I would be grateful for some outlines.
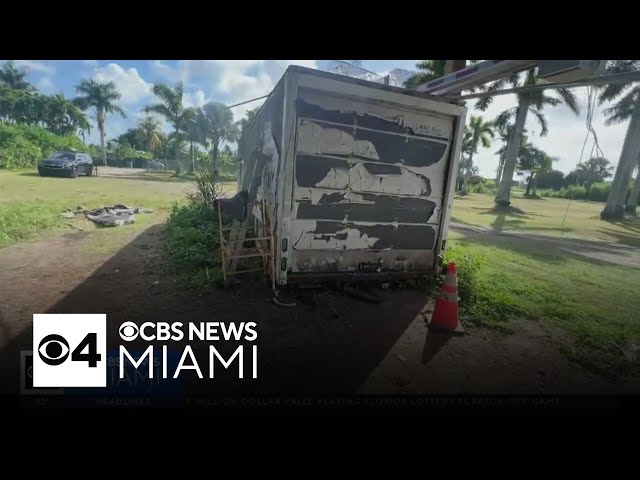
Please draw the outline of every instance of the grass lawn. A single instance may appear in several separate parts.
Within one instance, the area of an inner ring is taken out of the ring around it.
[[[638,359],[633,357],[633,345],[640,346],[640,269],[626,267],[574,256],[567,252],[536,244],[535,238],[526,240],[511,236],[485,235],[478,236],[451,231],[448,259],[455,259],[461,265],[460,286],[461,309],[467,322],[505,331],[512,330],[510,320],[517,317],[538,321],[557,332],[558,347],[570,357],[593,371],[611,376],[640,371]],[[603,222],[597,217],[604,204],[578,201],[572,201],[565,224],[566,231],[559,230],[568,200],[548,198],[541,200],[514,199],[513,204],[525,212],[521,215],[498,215],[490,211],[493,201],[492,195],[472,194],[467,197],[454,199],[453,221],[524,234],[541,234],[555,237],[564,236],[603,240],[640,247],[639,225]]]
[[[91,177],[82,176],[75,179],[62,178],[40,177],[35,172],[17,172],[0,170],[0,247],[35,237],[49,230],[70,229],[67,224],[70,220],[60,217],[60,213],[66,209],[81,206],[85,208],[91,208],[119,203],[131,206],[141,206],[154,209],[154,214],[137,215],[136,222],[141,226],[148,225],[164,218],[173,203],[183,201],[192,187],[192,178],[188,177],[175,179],[170,172],[141,172],[129,173],[120,171],[118,175]],[[73,221],[87,230],[96,228],[91,222],[79,219]],[[110,229],[117,235],[116,231],[121,229]]]
[[[493,194],[480,194],[472,193],[466,197],[455,197],[452,221],[491,228],[500,231],[510,231],[529,234],[538,234],[557,237],[594,239],[636,246],[640,246],[640,223],[605,222],[599,219],[604,203],[574,200],[569,205],[569,200],[557,198],[525,199],[519,191],[512,195],[512,205],[523,211],[524,213],[497,214],[493,212],[494,198]],[[563,223],[566,211],[566,218]]]

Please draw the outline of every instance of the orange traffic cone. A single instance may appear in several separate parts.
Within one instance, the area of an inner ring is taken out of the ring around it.
[[[464,329],[458,320],[458,300],[457,277],[457,270],[455,262],[451,262],[448,266],[443,285],[442,285],[439,297],[437,298],[431,319],[429,323],[429,328],[440,331],[462,333],[464,333]]]

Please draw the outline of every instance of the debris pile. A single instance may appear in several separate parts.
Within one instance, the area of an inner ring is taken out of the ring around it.
[[[74,210],[68,209],[60,215],[65,218],[73,218],[77,215],[83,215],[89,220],[99,225],[110,227],[114,227],[134,223],[135,219],[134,214],[149,213],[153,213],[152,209],[141,207],[130,207],[120,204],[115,204],[117,205],[101,207],[89,210],[79,206]]]

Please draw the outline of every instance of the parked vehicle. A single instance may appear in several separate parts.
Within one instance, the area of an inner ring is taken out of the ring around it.
[[[251,211],[259,232],[274,237],[273,270],[277,285],[335,277],[350,279],[357,273],[359,278],[426,276],[442,268],[466,109],[454,101],[417,92],[296,66],[290,67],[243,133],[239,148],[242,164],[240,190],[248,192],[249,201],[265,205],[267,221],[262,223],[260,208]]]
[[[156,160],[150,160],[148,163],[148,169],[153,170],[163,170],[166,168],[164,164],[164,163],[161,162]]]
[[[74,178],[80,174],[91,176],[93,173],[93,161],[90,155],[72,150],[64,150],[55,152],[38,164],[38,172],[40,176],[62,176]]]

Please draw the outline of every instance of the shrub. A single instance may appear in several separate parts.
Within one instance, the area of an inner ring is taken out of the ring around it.
[[[588,196],[588,199],[592,201],[601,202],[606,202],[609,194],[611,184],[603,182],[592,183]]]
[[[40,160],[57,150],[72,149],[84,152],[89,152],[89,148],[75,135],[57,135],[37,126],[20,124],[14,125],[0,122],[0,168],[22,168],[35,167]]]
[[[163,238],[163,248],[170,264],[178,270],[186,272],[207,268],[216,268],[220,265],[216,250],[219,246],[219,227],[217,211],[203,205],[192,202],[183,206],[174,205],[166,225]]]
[[[0,168],[26,168],[35,166],[40,159],[44,158],[40,148],[25,138],[20,136],[15,136],[0,144]]]

